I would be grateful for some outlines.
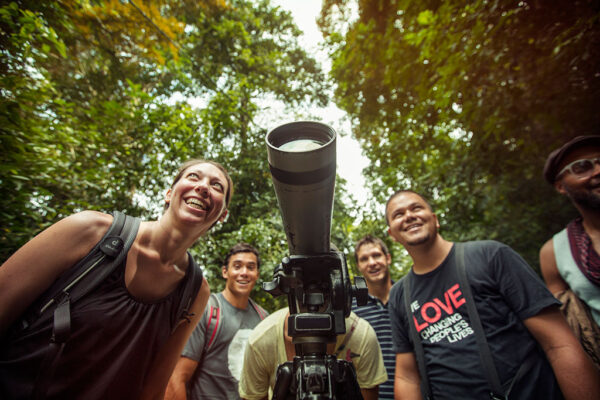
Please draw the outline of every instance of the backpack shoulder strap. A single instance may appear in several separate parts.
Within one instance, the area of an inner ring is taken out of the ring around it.
[[[220,323],[220,302],[217,294],[211,293],[207,307],[207,319],[205,337],[204,355],[209,350],[217,336],[217,331],[219,327]]]
[[[249,302],[256,312],[262,321],[263,320],[264,320],[266,316],[266,312],[254,301],[250,298],[248,298]]]
[[[82,263],[81,273],[62,291],[70,290],[71,302],[74,302],[88,293],[106,279],[125,259],[129,250],[137,235],[140,223],[140,219],[129,216],[117,211],[114,212],[116,228],[121,227],[119,232],[107,233],[100,242],[97,250],[104,259],[90,265],[86,263]],[[101,268],[95,268],[103,263],[105,265]]]
[[[41,297],[42,301],[38,303],[39,306],[34,316],[35,320],[43,320],[51,318],[53,314],[51,306],[58,304],[67,296],[71,304],[91,291],[118,267],[126,257],[127,253],[137,234],[140,222],[139,218],[127,216],[119,211],[115,211],[113,222],[103,237],[92,249],[88,254],[77,263],[62,274]],[[99,268],[100,264],[104,267]]]
[[[409,326],[409,330],[410,336],[413,342],[413,347],[418,368],[421,380],[420,384],[422,393],[426,400],[433,399],[427,373],[423,346],[420,339],[419,333],[417,332],[410,305],[410,272],[402,279],[403,295],[403,300],[405,308],[405,311]]]
[[[357,315],[353,313],[351,314],[352,322],[349,332],[346,333],[344,338],[342,342],[335,352],[334,354],[336,358],[339,358],[339,354],[344,350],[352,335],[355,330],[357,325],[358,325],[359,319],[358,315]]]
[[[464,258],[466,243],[455,243],[456,251],[455,255],[458,272],[458,279],[466,301],[467,310],[472,328],[474,332],[485,376],[490,386],[490,399],[503,399],[505,398],[495,365],[476,307],[470,284],[468,283],[466,268]]]
[[[202,271],[189,253],[188,256],[190,261],[187,272],[188,276],[186,278],[185,286],[176,311],[175,318],[174,329],[176,329],[180,320],[185,320],[189,323],[192,323],[190,318],[195,314],[189,312],[196,298],[203,281],[203,276]]]
[[[140,220],[115,211],[112,225],[103,237],[85,257],[62,276],[50,287],[38,313],[39,320],[52,319],[53,330],[51,341],[35,384],[32,398],[37,399],[44,398],[54,373],[57,362],[71,333],[71,326],[70,305],[78,300],[93,290],[122,263],[137,234]],[[52,310],[54,303],[56,307]]]

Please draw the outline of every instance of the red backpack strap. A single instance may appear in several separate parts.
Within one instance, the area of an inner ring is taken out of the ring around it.
[[[359,321],[359,317],[355,314],[351,314],[352,322],[349,332],[346,333],[344,338],[342,342],[336,351],[334,355],[338,358],[340,353],[344,350],[356,328]],[[352,360],[348,358],[350,353],[347,353],[346,358],[347,362]],[[347,350],[350,351],[350,349]]]
[[[250,298],[249,297],[249,301],[252,306],[255,310],[259,316],[261,320],[265,320],[264,319],[266,316],[266,314],[264,310],[259,306]]]
[[[220,310],[218,298],[216,294],[211,294],[209,301],[210,306],[208,315],[207,319],[205,339],[204,354],[208,351],[211,345],[213,344],[216,337],[220,321]]]

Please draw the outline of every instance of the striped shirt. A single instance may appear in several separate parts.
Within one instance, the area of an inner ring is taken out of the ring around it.
[[[368,321],[375,331],[380,345],[385,366],[388,376],[388,380],[379,386],[379,399],[394,399],[394,390],[395,356],[392,347],[392,336],[391,327],[387,304],[384,304],[377,298],[370,295],[367,304],[363,306],[357,306],[355,297],[352,300],[352,310],[360,317]]]

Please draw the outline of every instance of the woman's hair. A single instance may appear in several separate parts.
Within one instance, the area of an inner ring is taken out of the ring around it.
[[[232,179],[231,178],[227,171],[220,163],[213,161],[201,159],[190,159],[182,164],[179,169],[177,174],[174,179],[171,185],[171,188],[180,180],[186,170],[190,167],[199,164],[210,164],[216,167],[223,173],[226,178],[228,185],[225,197],[226,204],[226,208],[228,208],[234,191]],[[168,203],[165,203],[165,209],[167,209],[169,205]]]

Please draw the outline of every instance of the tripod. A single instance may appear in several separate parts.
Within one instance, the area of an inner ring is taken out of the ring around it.
[[[338,360],[332,355],[320,351],[316,353],[310,353],[294,357],[294,361],[283,363],[278,367],[273,399],[278,400],[309,399],[314,400],[337,399],[362,399],[360,388],[356,380],[356,375],[354,367],[350,362],[343,360]]]
[[[367,298],[367,288],[363,278],[355,278],[355,286],[350,285],[344,254],[337,252],[306,256],[294,255],[285,258],[275,271],[273,281],[263,283],[263,289],[274,296],[287,294],[290,311],[288,322],[288,333],[295,347],[296,355],[293,360],[282,364],[278,367],[273,399],[278,400],[307,399],[313,400],[346,399],[362,399],[354,367],[349,361],[337,360],[335,356],[327,353],[327,343],[335,342],[337,335],[346,333],[345,317],[349,316],[353,294],[357,299],[357,303],[365,305]]]

